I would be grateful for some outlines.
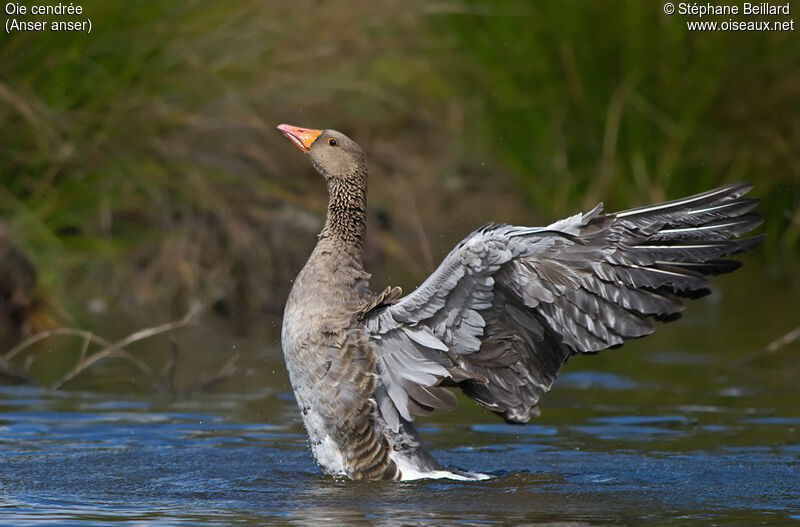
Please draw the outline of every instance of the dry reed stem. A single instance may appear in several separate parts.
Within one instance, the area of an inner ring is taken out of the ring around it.
[[[751,362],[755,360],[774,353],[800,339],[800,326],[793,330],[774,340],[762,350],[755,352],[744,357],[737,362],[741,364]]]
[[[215,385],[235,375],[238,371],[236,365],[239,359],[239,354],[233,356],[221,366],[217,373],[210,377],[199,382],[189,390],[190,392],[195,390],[204,391],[209,389]]]
[[[3,361],[8,362],[16,355],[38,342],[52,337],[61,336],[76,336],[83,337],[85,342],[87,341],[96,343],[101,346],[106,347],[112,345],[110,342],[88,331],[72,328],[57,328],[50,330],[46,330],[35,334],[27,338],[15,346],[2,357]]]
[[[4,355],[0,357],[0,366],[8,365],[9,361],[17,355],[38,342],[57,336],[77,336],[83,339],[78,363],[68,372],[54,383],[51,388],[58,389],[84,371],[102,359],[113,357],[122,358],[134,364],[141,370],[147,373],[152,373],[152,369],[142,361],[125,350],[126,347],[138,341],[152,337],[188,325],[202,309],[198,307],[192,307],[181,319],[158,326],[143,329],[135,332],[113,343],[89,331],[72,328],[60,328],[42,331],[24,340],[15,346]],[[102,348],[89,356],[88,350],[92,343],[96,344]]]
[[[61,378],[51,385],[51,389],[58,389],[100,360],[113,356],[121,357],[129,360],[147,372],[152,372],[151,368],[123,349],[132,343],[188,325],[199,312],[200,308],[191,308],[182,319],[157,326],[137,331],[118,341],[109,345],[80,362]]]

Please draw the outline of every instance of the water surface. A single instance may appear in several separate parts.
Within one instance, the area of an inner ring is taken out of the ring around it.
[[[657,335],[596,356],[573,358],[544,404],[542,416],[526,427],[506,425],[462,399],[459,409],[422,420],[419,424],[435,455],[448,466],[490,473],[496,477],[482,482],[425,481],[396,483],[349,482],[321,476],[311,458],[277,348],[255,345],[243,360],[254,373],[247,383],[230,382],[206,393],[117,393],[107,385],[104,390],[51,391],[31,386],[0,388],[0,525],[96,525],[117,522],[170,525],[286,524],[462,525],[515,524],[547,525],[784,524],[800,521],[800,417],[797,346],[757,360],[738,362],[797,321],[792,288],[753,282],[749,287],[730,287],[727,277],[724,289],[690,309],[683,320],[661,328]],[[757,286],[774,300],[753,310],[752,294]]]

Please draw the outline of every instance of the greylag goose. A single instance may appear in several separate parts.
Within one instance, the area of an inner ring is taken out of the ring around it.
[[[753,249],[763,238],[734,239],[760,225],[760,216],[752,211],[759,201],[742,197],[752,186],[738,182],[686,198],[605,215],[601,205],[541,228],[489,223],[465,237],[419,287],[404,297],[397,286],[373,294],[362,261],[367,214],[367,167],[363,151],[354,141],[338,131],[309,129],[282,124],[277,128],[304,152],[326,182],[329,195],[326,221],[313,252],[295,280],[286,304],[282,328],[282,346],[290,379],[316,461],[326,474],[371,480],[404,480],[424,478],[478,479],[488,476],[446,469],[426,449],[413,423],[414,417],[457,405],[450,388],[457,388],[481,406],[511,423],[525,423],[540,412],[537,407],[569,356],[600,351],[653,332],[653,320],[674,318],[683,308],[682,298],[697,296],[709,287],[707,276],[733,271],[740,263],[721,258]]]

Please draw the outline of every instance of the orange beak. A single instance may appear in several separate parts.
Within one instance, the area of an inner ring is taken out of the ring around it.
[[[305,152],[307,152],[318,136],[322,134],[321,130],[303,128],[293,126],[286,124],[280,124],[277,128],[298,147]]]

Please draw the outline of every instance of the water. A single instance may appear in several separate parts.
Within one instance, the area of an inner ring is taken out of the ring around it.
[[[639,416],[636,404],[602,407],[602,417],[576,418],[572,424],[519,427],[493,423],[452,425],[426,422],[423,433],[445,464],[496,474],[492,481],[471,483],[443,481],[396,483],[353,483],[320,476],[307,451],[304,432],[292,417],[293,403],[271,393],[252,398],[205,396],[190,403],[178,401],[112,400],[93,394],[54,394],[31,388],[6,388],[0,391],[2,467],[0,475],[0,523],[23,525],[45,523],[91,525],[115,521],[193,524],[351,522],[357,520],[378,524],[443,522],[479,524],[511,521],[660,524],[667,518],[713,523],[785,521],[800,514],[800,447],[796,441],[800,417],[779,415],[754,409],[740,412],[718,407],[659,407]],[[594,395],[617,388],[637,397],[627,378],[611,379],[600,373]],[[278,423],[253,422],[247,409],[263,408],[288,418]],[[592,372],[580,372],[561,379],[579,386],[594,380]],[[584,409],[590,415],[600,410]]]
[[[242,359],[253,373],[247,382],[231,381],[212,392],[177,395],[92,390],[50,391],[35,387],[0,387],[0,525],[98,525],[112,523],[168,525],[262,524],[473,525],[504,524],[555,525],[722,525],[791,524],[800,521],[800,417],[797,345],[752,362],[736,361],[797,324],[796,289],[762,282],[736,288],[728,278],[723,292],[697,303],[682,321],[660,329],[657,335],[593,357],[574,357],[544,403],[542,416],[526,427],[506,425],[462,399],[459,409],[420,421],[421,429],[437,458],[449,466],[490,473],[496,477],[482,482],[425,481],[396,483],[349,482],[322,476],[312,461],[276,348],[261,349]],[[753,289],[757,288],[773,300],[753,310]]]

